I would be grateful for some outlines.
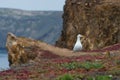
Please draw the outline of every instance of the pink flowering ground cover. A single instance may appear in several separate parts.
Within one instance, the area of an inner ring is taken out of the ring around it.
[[[120,78],[120,47],[119,45],[115,45],[113,46],[117,48],[108,47],[103,50],[110,50],[112,51],[112,49],[117,51],[112,52],[102,52],[98,51],[98,55],[89,55],[93,53],[92,52],[88,53],[88,54],[75,57],[76,56],[70,57],[63,57],[56,55],[55,55],[48,51],[45,51],[43,55],[41,56],[40,60],[38,59],[35,60],[35,63],[32,63],[24,64],[20,66],[11,68],[11,69],[3,71],[0,72],[0,80],[119,80]],[[103,54],[104,53],[106,54]]]

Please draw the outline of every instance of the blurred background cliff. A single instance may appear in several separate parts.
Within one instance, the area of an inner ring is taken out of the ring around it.
[[[60,35],[62,28],[62,13],[64,12],[60,11],[28,11],[16,9],[4,8],[0,8],[0,48],[5,48],[6,39],[8,31],[9,32],[11,32],[18,36],[21,36],[35,39],[43,41],[50,44],[54,44],[56,40],[57,40]]]

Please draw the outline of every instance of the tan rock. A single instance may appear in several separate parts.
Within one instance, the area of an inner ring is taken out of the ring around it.
[[[82,41],[81,39],[84,49],[87,50],[100,49],[106,46],[107,46],[118,43],[120,42],[120,0],[66,0],[66,3],[64,7],[63,22],[63,28],[61,36],[57,42],[56,43],[57,46],[64,48],[73,49],[73,47],[75,43],[77,34],[81,34],[85,36],[86,36],[86,38],[82,38]]]
[[[34,58],[38,55],[32,52],[35,50],[37,50],[37,47],[35,46],[31,46],[35,44],[34,43],[33,44],[31,39],[26,39],[21,37],[21,38],[16,37],[14,34],[10,33],[9,33],[7,37],[6,48],[7,46],[8,51],[8,55],[9,65],[12,66],[20,64],[23,64],[29,61],[30,60],[36,59]]]

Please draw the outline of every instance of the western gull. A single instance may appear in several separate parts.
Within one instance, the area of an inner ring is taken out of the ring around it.
[[[78,51],[82,50],[82,45],[80,39],[81,37],[85,37],[83,35],[79,34],[77,36],[77,40],[74,46],[73,51]]]

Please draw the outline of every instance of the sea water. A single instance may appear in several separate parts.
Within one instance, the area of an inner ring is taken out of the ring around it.
[[[9,69],[8,54],[6,50],[4,50],[0,49],[0,71],[4,70]]]

